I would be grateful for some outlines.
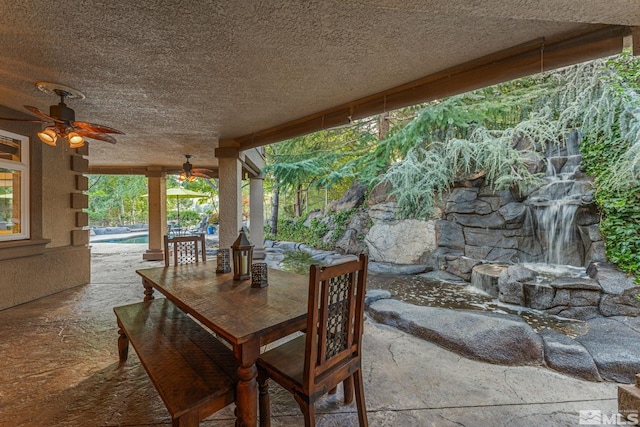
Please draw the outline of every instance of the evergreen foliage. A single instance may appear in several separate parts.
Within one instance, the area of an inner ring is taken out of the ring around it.
[[[530,165],[537,160],[548,144],[562,144],[565,134],[578,130],[582,136],[583,167],[595,179],[596,199],[602,214],[601,228],[606,242],[607,258],[640,277],[640,152],[640,59],[626,52],[614,57],[593,61],[447,98],[391,113],[393,117],[400,118],[382,141],[378,141],[375,125],[364,121],[340,149],[319,145],[314,150],[300,150],[298,160],[278,158],[284,164],[270,168],[286,182],[305,182],[326,187],[339,182],[351,182],[356,178],[370,187],[382,182],[390,183],[401,217],[429,219],[454,180],[482,172],[488,184],[494,188],[528,188],[541,183],[541,176],[531,171]]]

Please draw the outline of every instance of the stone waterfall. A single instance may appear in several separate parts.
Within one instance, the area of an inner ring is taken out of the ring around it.
[[[468,281],[502,302],[543,311],[550,314],[577,319],[587,319],[600,316],[633,315],[640,313],[640,301],[635,297],[640,291],[633,281],[606,261],[603,242],[599,229],[599,213],[593,200],[592,181],[580,170],[579,134],[568,134],[564,145],[549,145],[542,161],[530,165],[534,170],[546,173],[545,184],[523,195],[505,191],[495,192],[486,187],[481,177],[458,182],[445,201],[442,218],[435,223],[437,249],[430,256],[433,267]]]
[[[576,213],[580,207],[587,208],[592,204],[592,184],[580,170],[581,155],[578,149],[578,134],[569,134],[564,147],[553,145],[548,147],[546,158],[546,178],[547,184],[532,192],[525,202],[532,212],[531,218],[534,222],[535,233],[543,251],[543,257],[542,261],[546,264],[580,266],[585,266],[586,245],[590,245],[592,241],[589,237],[583,242],[578,224],[576,224]]]

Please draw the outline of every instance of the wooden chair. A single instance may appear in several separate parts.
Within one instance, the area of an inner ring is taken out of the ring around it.
[[[170,259],[173,258],[173,264],[178,265],[191,263],[206,262],[206,249],[205,234],[197,235],[170,237],[166,235],[164,237],[164,252],[165,266],[170,266]]]
[[[360,255],[359,260],[325,267],[314,265],[310,268],[308,313],[306,334],[292,340],[263,354],[257,361],[259,390],[260,426],[270,426],[270,405],[268,391],[268,378],[272,379],[293,394],[301,409],[305,419],[305,427],[315,426],[315,400],[334,389],[341,382],[345,383],[345,403],[351,403],[354,385],[358,416],[360,426],[368,426],[364,395],[361,365],[361,349],[363,326],[365,289],[368,259],[365,255]]]

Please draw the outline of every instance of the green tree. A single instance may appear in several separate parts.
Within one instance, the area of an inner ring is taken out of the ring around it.
[[[89,197],[89,206],[88,210],[90,224],[100,226],[128,225],[146,221],[148,214],[147,202],[143,196],[147,190],[146,177],[135,175],[89,175],[89,189],[87,193]]]

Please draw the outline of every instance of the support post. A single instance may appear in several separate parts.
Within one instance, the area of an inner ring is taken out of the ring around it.
[[[148,205],[149,209],[148,228],[149,238],[148,249],[143,255],[143,260],[153,260],[155,261],[164,259],[163,248],[163,237],[166,233],[166,174],[159,168],[150,168],[147,174],[148,182]]]
[[[242,226],[242,189],[241,185],[242,177],[242,165],[239,159],[239,152],[237,148],[233,147],[222,147],[215,150],[219,163],[219,201],[220,205],[219,214],[219,248],[229,248],[238,236],[238,232]]]
[[[264,177],[260,175],[255,177],[250,178],[250,236],[251,240],[254,245],[253,258],[256,259],[265,259],[264,244]]]

